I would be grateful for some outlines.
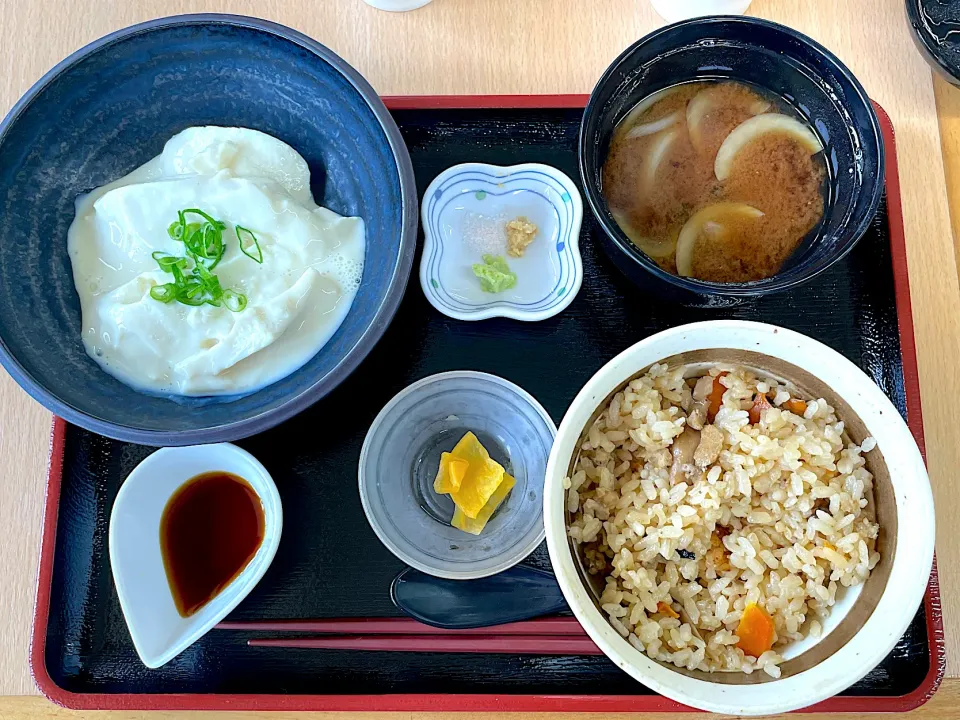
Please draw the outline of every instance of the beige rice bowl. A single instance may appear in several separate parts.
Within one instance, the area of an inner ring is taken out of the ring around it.
[[[814,340],[782,328],[741,321],[716,321],[683,326],[655,335],[626,350],[598,372],[575,399],[560,426],[547,469],[544,514],[550,556],[565,598],[590,636],[615,663],[648,687],[681,703],[716,712],[751,715],[784,712],[813,704],[849,687],[879,663],[900,639],[920,605],[932,565],[934,536],[933,500],[920,452],[901,416],[874,382],[841,355]],[[771,619],[776,633],[772,648],[753,658],[738,647],[737,627],[747,606],[756,604]],[[706,396],[721,372],[722,402],[711,424]],[[769,407],[757,408],[752,423],[749,410],[758,393],[769,398]]]

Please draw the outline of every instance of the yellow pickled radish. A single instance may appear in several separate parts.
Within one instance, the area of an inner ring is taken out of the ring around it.
[[[468,518],[457,505],[451,524],[453,527],[475,535],[479,535],[496,510],[503,502],[516,483],[515,479],[508,473],[504,473],[502,481],[494,493],[475,518]]]
[[[476,518],[503,480],[504,468],[498,463],[490,458],[489,454],[472,432],[467,432],[450,454],[470,463],[458,489],[450,494],[458,508],[469,518]]]
[[[456,457],[450,453],[442,452],[438,472],[434,482],[434,491],[441,494],[451,493],[457,491],[461,486],[464,477],[469,467],[469,462],[464,459]]]

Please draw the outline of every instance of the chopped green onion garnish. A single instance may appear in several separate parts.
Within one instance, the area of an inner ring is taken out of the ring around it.
[[[205,303],[205,299],[203,291],[204,288],[203,283],[194,276],[189,276],[176,286],[176,300],[181,303],[192,306],[199,306]]]
[[[203,305],[205,301],[202,297],[183,294],[179,294],[176,299],[179,303],[190,306],[197,307]]]
[[[187,266],[187,258],[174,256],[161,251],[157,251],[152,254],[153,259],[157,262],[161,270],[173,273],[175,269],[185,270]]]
[[[222,229],[209,223],[200,224],[192,223],[184,226],[181,236],[185,247],[195,258],[197,262],[203,261],[211,269],[218,263],[224,254],[225,248],[222,238]]]
[[[256,236],[252,231],[242,226],[236,225],[235,230],[241,251],[246,255],[255,261],[261,264],[263,263],[263,253]],[[248,250],[244,243],[244,236],[249,238],[252,242],[255,250],[255,255],[252,249]]]
[[[186,225],[186,215],[193,214],[199,215],[212,225],[221,230],[225,229],[226,225],[221,221],[215,219],[200,209],[193,208],[178,211],[179,220],[181,225]]]
[[[154,299],[164,303],[168,303],[176,299],[177,287],[174,283],[169,283],[162,285],[157,285],[150,288],[150,296]]]
[[[175,284],[181,284],[184,280],[184,275],[182,271],[186,269],[187,259],[183,257],[183,264],[177,263],[170,266],[168,270],[174,277]]]
[[[168,236],[183,243],[187,257],[178,257],[162,251],[151,253],[160,269],[173,275],[175,282],[154,286],[150,292],[152,298],[165,303],[176,301],[189,306],[208,304],[216,307],[225,306],[233,312],[241,312],[247,306],[247,296],[231,289],[223,290],[218,277],[211,272],[224,256],[226,247],[222,236],[227,224],[196,208],[178,210],[178,219],[167,227]],[[263,254],[254,232],[237,225],[236,232],[241,251],[259,264],[263,262]],[[190,215],[201,216],[202,222],[187,222]],[[244,246],[244,238],[252,242],[253,248]],[[188,274],[191,259],[194,265]]]
[[[188,298],[193,298],[198,295],[203,291],[203,283],[194,276],[183,279],[178,285],[178,290],[181,295]]]
[[[211,278],[215,279],[215,277],[206,266],[201,263],[197,262],[194,273],[200,278],[201,282],[205,283],[209,282]]]
[[[247,305],[247,296],[229,289],[223,292],[223,303],[226,308],[234,312],[240,312],[244,310]]]

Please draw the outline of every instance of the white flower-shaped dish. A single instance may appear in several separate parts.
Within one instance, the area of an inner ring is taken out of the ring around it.
[[[466,163],[450,167],[435,178],[425,192],[421,210],[425,242],[420,268],[420,282],[428,301],[440,312],[459,320],[478,320],[501,316],[526,321],[537,321],[552,317],[570,304],[581,287],[583,271],[578,245],[583,209],[579,191],[569,177],[551,166],[530,163],[505,167],[480,163]],[[484,292],[472,270],[473,264],[482,262],[482,253],[502,255],[518,278],[514,288],[495,294]],[[538,227],[538,233],[521,258],[509,257],[506,252],[505,222],[523,215]]]
[[[160,667],[183,651],[201,637],[238,605],[264,575],[278,549],[282,528],[282,511],[279,493],[268,471],[251,454],[231,443],[161,449],[150,455],[130,473],[115,499],[110,520],[109,547],[111,565],[121,607],[137,653],[148,668]],[[186,618],[179,615],[171,592],[163,562],[160,543],[161,516],[171,496],[188,480],[200,474],[214,471],[233,473],[245,479],[260,499],[264,513],[264,537],[259,549],[240,574],[196,613]]]

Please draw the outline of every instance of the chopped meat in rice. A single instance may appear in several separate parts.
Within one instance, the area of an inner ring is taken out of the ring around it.
[[[713,425],[706,425],[700,433],[700,441],[693,458],[696,466],[701,470],[703,470],[716,461],[720,454],[723,444],[723,434]]]
[[[802,399],[788,386],[737,367],[720,367],[685,378],[686,368],[655,365],[616,394],[586,434],[568,488],[569,538],[582,549],[586,568],[606,582],[599,600],[612,625],[647,656],[688,669],[752,672],[759,669],[777,678],[784,647],[805,637],[806,627],[820,627],[834,604],[839,587],[862,584],[880,559],[875,547],[879,528],[872,520],[872,479],[859,445],[846,437],[842,420],[824,399]],[[754,658],[738,647],[737,630],[746,608],[773,623],[773,647]],[[861,444],[871,449],[875,443],[867,437]]]

